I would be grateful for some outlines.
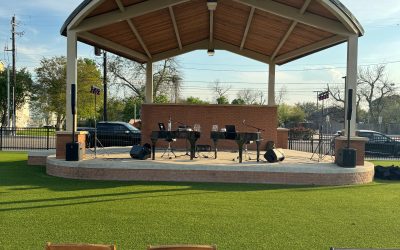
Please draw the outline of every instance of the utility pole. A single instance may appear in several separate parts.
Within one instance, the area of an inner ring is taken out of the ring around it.
[[[107,112],[107,55],[106,51],[103,51],[103,85],[104,91],[103,98],[104,96],[103,105],[103,119],[104,121],[108,121]]]
[[[5,51],[11,51],[12,53],[12,82],[11,86],[12,90],[12,105],[10,105],[12,110],[11,114],[12,124],[11,126],[14,128],[16,127],[16,85],[17,87],[16,80],[16,34],[21,36],[25,33],[23,32],[16,32],[16,28],[17,24],[15,15],[14,15],[11,20],[11,28],[12,38],[11,36],[12,44],[12,48],[11,50],[6,47]],[[8,87],[8,92],[10,88],[11,87]],[[10,98],[7,99],[10,100]]]
[[[12,88],[13,94],[13,98],[12,105],[13,103],[12,114],[12,127],[15,128],[16,128],[16,99],[15,95],[16,91],[16,57],[15,38],[16,30],[15,32],[16,22],[15,14],[12,18],[11,24],[12,28],[12,67],[13,81]]]

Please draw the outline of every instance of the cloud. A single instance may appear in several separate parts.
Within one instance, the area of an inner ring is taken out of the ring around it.
[[[3,16],[8,16],[13,13],[21,15],[21,14],[26,15],[30,15],[32,10],[38,11],[38,10],[42,11],[46,11],[46,15],[58,15],[63,14],[67,16],[83,1],[81,0],[68,0],[64,1],[44,0],[37,0],[33,1],[29,0],[16,0],[12,1],[4,1],[0,10],[0,14]]]
[[[369,24],[378,25],[384,25],[398,23],[400,22],[400,1],[396,0],[386,0],[374,1],[372,0],[363,2],[365,1],[345,0],[340,1],[348,8],[363,25],[371,25]]]

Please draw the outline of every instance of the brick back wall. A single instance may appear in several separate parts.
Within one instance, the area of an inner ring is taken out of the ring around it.
[[[142,143],[151,143],[150,139],[151,131],[159,130],[158,123],[163,122],[167,128],[169,116],[172,118],[172,130],[176,130],[180,124],[178,122],[189,125],[193,128],[193,124],[200,124],[201,128],[201,136],[196,144],[206,144],[214,146],[210,136],[212,125],[218,125],[219,130],[227,125],[231,124],[236,126],[236,130],[240,132],[256,132],[256,129],[247,127],[242,124],[243,120],[248,124],[265,130],[262,134],[263,141],[261,144],[261,150],[265,150],[266,141],[277,141],[277,106],[252,106],[230,105],[192,105],[170,104],[146,104],[142,106],[141,116],[142,122]],[[237,149],[237,145],[234,141],[224,140],[218,141],[218,149]],[[171,145],[175,148],[183,149],[187,146],[185,140],[178,140]],[[160,139],[157,143],[157,147],[165,147],[166,143]],[[250,145],[248,149],[255,149],[255,143]]]

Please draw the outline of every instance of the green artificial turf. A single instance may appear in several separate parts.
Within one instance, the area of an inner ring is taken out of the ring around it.
[[[115,243],[118,250],[129,249],[145,249],[148,244],[192,243],[197,244],[215,244],[221,249],[327,249],[331,246],[359,248],[400,248],[399,226],[400,182],[377,181],[369,185],[325,187],[270,185],[182,183],[120,182],[70,180],[48,176],[43,167],[31,167],[26,164],[27,155],[23,153],[0,152],[0,249],[43,249],[45,242],[70,242]]]
[[[374,161],[369,161],[371,162],[376,166],[394,166],[392,165],[396,166],[400,166],[400,162],[399,160],[391,161],[376,160]]]

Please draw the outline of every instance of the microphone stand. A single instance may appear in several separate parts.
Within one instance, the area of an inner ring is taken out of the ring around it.
[[[248,123],[243,122],[243,126],[244,125],[248,127],[253,128],[258,130],[258,132],[262,131],[265,132],[265,130],[258,127],[257,127],[250,125],[246,124]]]

